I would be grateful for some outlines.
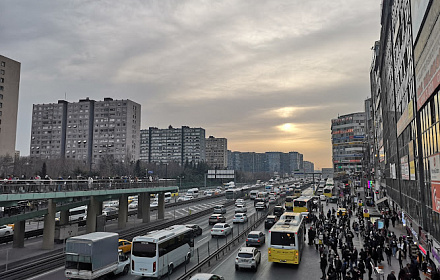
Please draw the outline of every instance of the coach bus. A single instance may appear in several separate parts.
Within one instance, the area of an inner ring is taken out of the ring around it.
[[[194,243],[193,230],[183,225],[174,225],[174,226],[142,236],[138,236],[133,238],[131,253],[131,274],[139,276],[158,279],[167,274],[171,274],[176,267],[184,262],[189,263],[194,249]]]

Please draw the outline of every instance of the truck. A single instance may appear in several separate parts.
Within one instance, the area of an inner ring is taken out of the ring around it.
[[[94,232],[87,234],[68,238],[66,241],[65,258],[65,275],[69,280],[84,279],[97,279],[108,276],[108,275],[127,274],[130,268],[130,261],[129,257],[123,254],[122,250],[118,250],[118,244],[119,236],[117,233],[105,232]]]

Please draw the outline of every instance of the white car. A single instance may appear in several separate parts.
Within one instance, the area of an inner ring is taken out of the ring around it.
[[[242,213],[247,212],[247,210],[246,206],[242,205],[236,205],[235,208],[235,213]]]
[[[12,227],[7,225],[3,225],[1,226],[0,227],[0,236],[5,236],[10,235],[14,233],[14,231]]]
[[[246,213],[237,213],[234,215],[233,222],[234,223],[244,223],[248,221],[248,217],[247,217]]]
[[[232,228],[229,224],[225,223],[216,223],[211,230],[211,236],[226,236],[232,233]]]
[[[238,199],[235,201],[235,205],[242,205],[246,206],[246,203],[244,199]]]
[[[241,247],[236,258],[235,263],[235,269],[238,270],[241,268],[249,268],[254,270],[258,270],[257,269],[261,261],[261,253],[257,248],[253,247]]]
[[[180,201],[188,201],[193,199],[195,197],[186,195],[182,197],[179,197],[177,201],[179,202]]]
[[[138,206],[138,201],[135,200],[131,202],[128,206],[129,209],[136,209]]]
[[[321,194],[320,197],[321,202],[322,201],[326,201],[327,197],[326,196]]]

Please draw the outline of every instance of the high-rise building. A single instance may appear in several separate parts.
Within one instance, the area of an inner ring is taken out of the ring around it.
[[[20,74],[21,64],[18,62],[4,56],[0,55],[0,156],[8,155],[13,158],[15,153],[17,122],[18,103],[19,95]]]
[[[310,176],[306,173],[314,173],[314,163],[313,163],[309,161],[304,161],[304,172],[306,176]]]
[[[208,139],[207,137],[205,141],[206,147],[206,163],[212,168],[216,168],[223,169],[227,167],[228,166],[227,151],[227,139],[225,138],[216,138],[210,135]]]
[[[177,162],[182,165],[186,162],[193,162],[197,163],[206,161],[206,156],[205,129],[201,128],[191,128],[187,126],[183,126],[180,128],[174,128],[170,126],[166,129],[160,129],[155,127],[151,127],[148,129],[141,130],[140,159],[146,162],[161,163]]]
[[[87,98],[73,103],[61,100],[57,103],[45,104],[34,104],[33,108],[30,153],[31,158],[49,159],[62,158],[80,160],[86,164],[90,164],[90,168],[104,157],[109,157],[122,162],[132,162],[139,159],[139,140],[141,105],[130,100],[115,100],[106,97],[103,101],[95,101]]]
[[[365,112],[354,113],[341,116],[336,119],[332,119],[331,129],[333,150],[332,156],[334,169],[335,173],[343,172],[354,175],[357,173],[362,173],[363,145],[365,134]]]

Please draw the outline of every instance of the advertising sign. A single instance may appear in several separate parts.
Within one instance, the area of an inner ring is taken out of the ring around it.
[[[429,162],[431,181],[431,190],[432,204],[432,208],[435,212],[440,213],[440,154],[436,154],[434,155],[429,157]]]
[[[408,158],[405,156],[401,158],[401,178],[404,180],[409,180],[409,169]]]
[[[412,33],[415,39],[417,37],[420,27],[424,17],[427,6],[428,6],[429,0],[412,0],[411,3],[411,8],[412,28]]]
[[[396,166],[395,164],[391,164],[390,162],[390,170],[391,178],[393,179],[397,179],[396,172]]]
[[[440,8],[440,3],[434,0],[427,17],[424,26],[419,38],[415,52],[415,56],[417,59],[419,50],[421,50],[420,57],[416,62],[416,86],[417,106],[417,110],[420,110],[428,98],[432,95],[434,91],[440,83],[440,43],[440,21],[436,19],[438,18],[437,12]]]

